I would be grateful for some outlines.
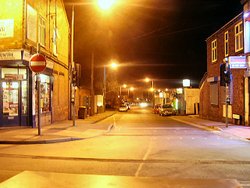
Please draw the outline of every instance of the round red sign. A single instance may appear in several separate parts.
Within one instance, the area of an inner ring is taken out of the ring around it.
[[[36,73],[39,73],[44,71],[46,67],[46,60],[44,56],[40,54],[34,54],[31,58],[30,57],[29,66],[31,70],[32,71]]]

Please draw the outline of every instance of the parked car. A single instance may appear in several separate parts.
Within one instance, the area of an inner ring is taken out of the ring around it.
[[[128,106],[125,104],[121,104],[118,109],[118,111],[123,112],[127,112],[128,110]]]
[[[177,113],[176,108],[175,110],[173,106],[169,104],[166,104],[162,106],[159,110],[159,115],[164,116],[172,115],[176,115]]]

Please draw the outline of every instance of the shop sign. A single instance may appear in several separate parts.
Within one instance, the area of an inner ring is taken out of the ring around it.
[[[30,60],[31,56],[32,55],[28,52],[24,50],[23,55],[23,60],[28,61]]]
[[[13,37],[14,35],[14,20],[12,19],[3,19],[5,20],[0,20],[0,38],[6,38]]]
[[[233,69],[246,69],[247,67],[246,60],[246,56],[229,56],[228,61],[230,65],[230,68]]]
[[[21,60],[21,51],[7,51],[5,52],[0,52],[0,60]]]
[[[4,79],[9,80],[23,80],[23,75],[21,74],[4,74]]]

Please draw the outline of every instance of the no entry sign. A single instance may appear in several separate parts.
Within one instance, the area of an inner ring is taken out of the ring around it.
[[[38,73],[43,72],[46,67],[46,60],[44,56],[40,54],[35,54],[30,58],[29,65],[29,66],[31,70],[32,71],[36,73]]]

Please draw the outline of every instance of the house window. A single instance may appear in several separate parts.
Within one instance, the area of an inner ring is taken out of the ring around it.
[[[46,23],[45,19],[40,16],[39,19],[39,28],[38,32],[39,30],[38,38],[38,42],[43,46],[45,46],[46,40]]]
[[[239,22],[236,26],[235,24],[235,52],[237,52],[243,49],[243,25],[241,21],[240,24]]]
[[[217,40],[215,40],[217,39],[213,40],[211,44],[212,50],[212,62],[218,61],[217,60]]]
[[[57,28],[54,27],[53,32],[53,53],[56,57],[58,55],[57,52],[58,52],[57,49],[58,51],[57,46]]]
[[[37,42],[37,11],[32,7],[28,4],[27,5],[27,31],[26,35],[27,39],[28,39],[34,42]]]
[[[229,36],[228,31],[224,33],[224,46],[225,56],[226,58],[229,54],[228,55],[229,51],[229,38],[228,34]]]
[[[218,83],[216,82],[211,82],[210,85],[210,103],[214,105],[218,105]]]

